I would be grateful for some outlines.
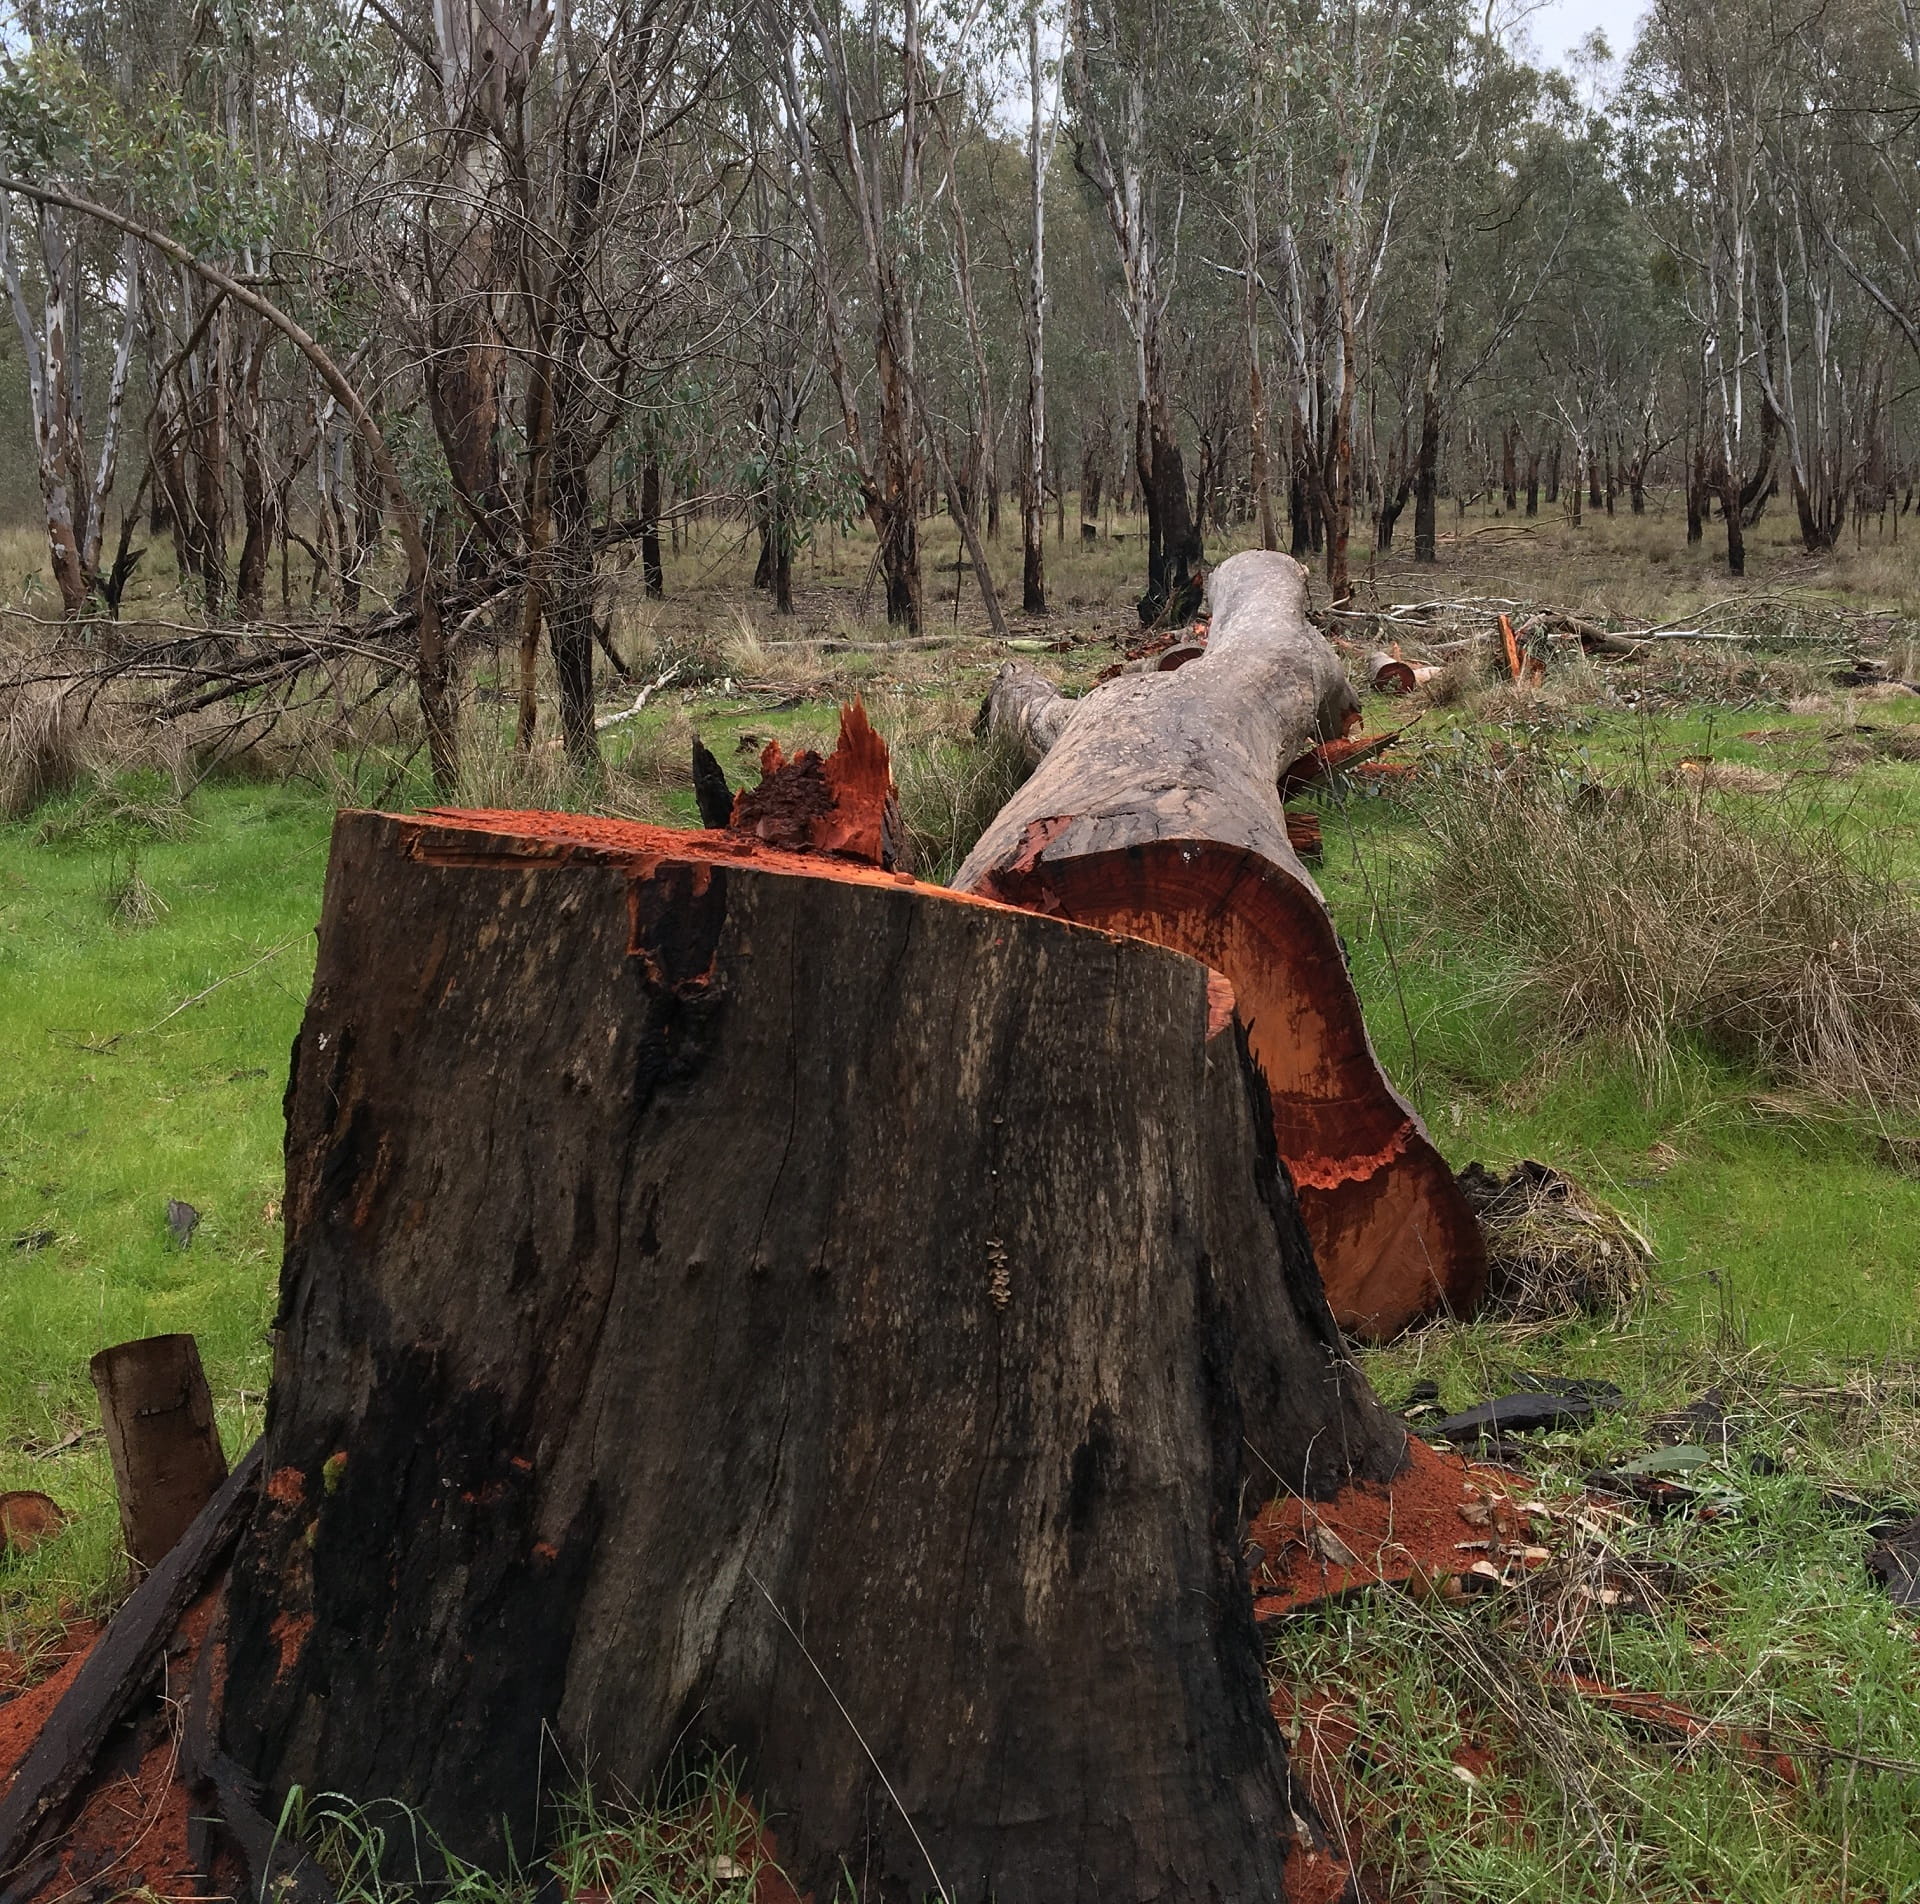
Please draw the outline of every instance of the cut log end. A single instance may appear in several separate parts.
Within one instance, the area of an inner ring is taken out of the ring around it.
[[[1381,1340],[1426,1315],[1474,1313],[1485,1294],[1485,1240],[1452,1175],[1412,1108],[1392,1090],[1378,1070],[1330,919],[1309,886],[1265,856],[1211,841],[1164,840],[1103,854],[1053,853],[1043,834],[1020,860],[984,881],[981,891],[1004,902],[1172,945],[1224,976],[1225,1000],[1238,1015],[1270,1094],[1275,1142],[1297,1189],[1328,1301],[1341,1328]]]

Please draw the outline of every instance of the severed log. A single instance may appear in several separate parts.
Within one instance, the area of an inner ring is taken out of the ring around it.
[[[191,1334],[169,1334],[127,1342],[97,1352],[89,1362],[114,1471],[124,1543],[137,1568],[151,1569],[166,1555],[227,1478],[228,1470],[196,1341]]]
[[[267,1816],[291,1787],[402,1799],[464,1857],[536,1849],[549,1801],[588,1771],[642,1795],[658,1773],[724,1750],[803,1892],[1006,1904],[1274,1898],[1300,1814],[1267,1700],[1241,1547],[1247,1511],[1282,1487],[1318,1497],[1401,1466],[1405,1438],[1343,1353],[1273,1141],[1264,1087],[1233,1026],[1209,1035],[1208,973],[1165,948],[950,894],[867,864],[765,848],[744,833],[686,833],[568,816],[345,813],[336,825],[313,987],[288,1097],[286,1243],[263,1496],[231,1575],[223,1750],[264,1784]],[[861,830],[845,806],[821,830]]]
[[[1374,691],[1407,694],[1439,675],[1442,670],[1436,665],[1411,663],[1396,655],[1377,650],[1368,657],[1365,665],[1368,680]]]
[[[1213,621],[1207,653],[1173,674],[1116,678],[1075,702],[1049,701],[1029,682],[997,681],[988,715],[1030,742],[1054,735],[1035,773],[996,816],[955,877],[958,888],[1176,947],[1224,975],[1272,1097],[1275,1140],[1294,1182],[1332,1310],[1344,1328],[1378,1339],[1439,1310],[1470,1314],[1485,1292],[1485,1249],[1477,1223],[1414,1110],[1388,1083],[1373,1053],[1338,939],[1319,892],[1290,844],[1278,784],[1318,742],[1331,750],[1359,717],[1339,656],[1305,619],[1305,572],[1285,555],[1255,551],[1232,557],[1212,573]]]

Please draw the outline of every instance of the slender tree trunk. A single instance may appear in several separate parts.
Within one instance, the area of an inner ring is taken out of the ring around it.
[[[47,221],[60,217],[51,207],[40,210],[44,287],[44,345],[29,308],[13,240],[10,198],[0,193],[0,257],[25,360],[49,560],[64,615],[74,618],[86,612],[90,591],[83,555],[84,533],[75,511],[84,507],[84,496],[77,503],[68,477],[70,439],[75,429],[68,364],[67,320],[70,302],[66,276],[71,250],[62,229],[49,233]]]
[[[1341,344],[1341,364],[1336,397],[1325,506],[1325,559],[1331,605],[1340,609],[1351,601],[1348,559],[1352,501],[1353,424],[1357,371],[1355,352],[1357,348],[1353,287],[1344,244],[1336,249],[1336,272]]]
[[[1504,507],[1507,513],[1512,514],[1517,506],[1516,430],[1509,424],[1502,430],[1502,478]]]
[[[235,425],[240,448],[243,544],[236,572],[236,604],[241,618],[256,620],[263,615],[267,568],[275,536],[274,493],[266,438],[267,420],[263,394],[264,369],[270,346],[265,324],[255,320],[243,327],[238,374],[239,407]]]
[[[1414,557],[1417,563],[1437,563],[1437,468],[1441,429],[1437,395],[1430,389],[1423,404],[1422,426],[1415,479],[1415,527]]]
[[[664,573],[659,530],[661,499],[661,475],[657,456],[649,453],[643,468],[641,490],[641,552],[645,594],[652,599],[665,598]]]
[[[596,563],[588,472],[580,467],[569,436],[557,446],[551,489],[554,546],[549,578],[547,621],[559,700],[563,742],[569,759],[577,766],[598,765],[594,683]]]
[[[1744,576],[1745,559],[1742,486],[1731,462],[1723,456],[1719,464],[1719,491],[1726,531],[1728,572],[1733,577]]]
[[[1029,614],[1047,613],[1044,560],[1044,514],[1047,443],[1045,336],[1047,293],[1045,242],[1045,177],[1048,156],[1044,148],[1043,109],[1044,68],[1042,58],[1038,0],[1029,0],[1027,15],[1030,116],[1029,140],[1030,256],[1027,303],[1028,356],[1026,457],[1022,473],[1022,608]],[[1082,515],[1087,513],[1083,482]]]

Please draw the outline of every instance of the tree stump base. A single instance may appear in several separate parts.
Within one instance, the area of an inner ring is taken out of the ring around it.
[[[734,837],[540,815],[344,813],[335,832],[315,980],[288,1095],[287,1243],[263,1493],[233,1571],[224,1744],[279,1799],[291,1785],[408,1802],[462,1856],[528,1855],[570,1779],[599,1776],[639,1794],[690,1755],[725,1753],[803,1890],[1003,1904],[1277,1898],[1294,1823],[1283,1741],[1271,1718],[1241,1547],[1247,1513],[1281,1488],[1319,1496],[1399,1467],[1405,1438],[1346,1361],[1274,1143],[1264,1088],[1235,1028],[1210,1033],[1206,969],[1167,949]]]

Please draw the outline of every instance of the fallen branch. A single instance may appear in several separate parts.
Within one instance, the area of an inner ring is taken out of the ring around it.
[[[597,718],[594,725],[597,732],[602,732],[633,718],[643,711],[653,695],[668,686],[681,672],[680,664],[674,664],[641,689],[632,705],[621,711]]]

